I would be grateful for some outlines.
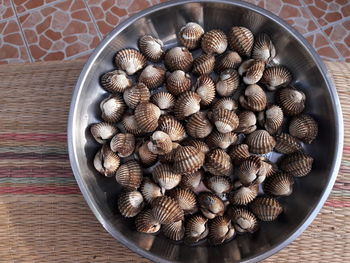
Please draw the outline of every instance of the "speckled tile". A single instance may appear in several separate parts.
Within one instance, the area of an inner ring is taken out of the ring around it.
[[[1,0],[0,3],[0,21],[4,19],[12,18],[15,14],[12,7],[11,2],[11,0]]]
[[[21,15],[20,14],[32,11],[34,9],[45,7],[47,7],[48,4],[51,4],[55,2],[59,2],[61,0],[12,0],[16,9],[17,14]],[[73,2],[75,1],[71,1],[69,2]]]

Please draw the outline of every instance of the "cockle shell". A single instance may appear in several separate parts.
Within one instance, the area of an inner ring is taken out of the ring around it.
[[[246,143],[249,147],[250,152],[258,154],[262,154],[267,153],[272,151],[275,146],[276,142],[274,138],[265,130],[256,130],[248,135],[246,139]]]
[[[139,188],[142,180],[142,171],[140,166],[139,163],[133,160],[130,160],[123,164],[119,167],[115,174],[116,178],[116,181],[122,186],[128,189],[129,190],[135,190]]]
[[[250,156],[244,160],[242,162],[239,167],[238,177],[240,181],[244,186],[248,186],[258,179],[259,175],[259,172],[262,167],[262,162],[259,156],[252,155]]]
[[[142,71],[138,79],[139,83],[144,83],[149,89],[153,89],[158,87],[162,85],[163,84],[165,80],[166,72],[162,67],[153,65],[147,65]]]
[[[224,109],[217,109],[212,112],[211,117],[212,121],[213,121],[218,131],[222,133],[226,133],[231,132],[237,128],[239,124],[239,120],[237,115],[232,111],[231,111]]]
[[[275,136],[276,143],[275,148],[275,150],[281,153],[285,154],[289,154],[293,153],[302,149],[302,148],[298,140],[289,134],[285,133],[281,133],[281,134]]]
[[[283,209],[282,205],[275,199],[271,197],[257,197],[250,205],[250,207],[252,211],[260,220],[265,221],[272,221],[274,220],[282,213]]]
[[[104,121],[113,123],[118,122],[121,118],[123,114],[126,109],[126,106],[122,98],[118,95],[114,95],[107,98],[101,101],[100,106],[101,112],[102,112],[101,116]]]
[[[198,57],[194,59],[192,68],[192,72],[197,75],[201,75],[210,74],[214,69],[215,63],[215,59],[214,55],[203,54]]]
[[[121,157],[127,157],[131,155],[134,151],[135,147],[135,138],[133,134],[127,133],[117,133],[112,139],[110,143],[110,147],[112,151],[117,153]]]
[[[231,219],[230,219],[226,216],[221,216],[214,218],[209,224],[209,232],[208,236],[211,244],[216,245],[218,245],[230,239],[234,236],[235,232],[235,230],[232,224],[231,223]]]
[[[239,76],[237,71],[233,69],[226,69],[220,73],[219,79],[217,83],[216,84],[216,89],[217,93],[221,96],[231,96],[239,86]]]
[[[212,108],[212,110],[220,109],[224,109],[232,111],[236,111],[238,107],[238,103],[232,98],[228,97],[223,97],[225,98],[221,98],[215,102]]]
[[[250,156],[248,144],[238,144],[238,145],[234,145],[229,152],[229,155],[234,163],[234,164],[238,165],[241,164],[242,161]]]
[[[228,50],[223,54],[216,60],[215,71],[219,73],[227,69],[236,69],[241,64],[242,60],[242,59],[238,53],[237,52]]]
[[[259,185],[257,184],[253,184],[248,186],[244,186],[240,181],[236,181],[238,182],[235,182],[233,187],[233,191],[229,196],[229,200],[231,204],[236,205],[246,205],[251,202],[257,197],[259,189]]]
[[[180,145],[179,143],[175,142],[173,142],[172,145],[172,151],[169,153],[159,156],[160,158],[160,162],[163,163],[172,163],[174,162],[174,158],[176,150]]]
[[[215,149],[211,151],[206,155],[205,166],[205,167],[211,174],[216,175],[221,175],[228,176],[232,173],[233,167],[231,160],[229,156],[224,150],[220,149]]]
[[[197,93],[190,91],[186,91],[188,92],[185,92],[177,99],[175,103],[174,110],[175,117],[179,120],[181,120],[199,111],[200,109],[200,103],[201,99],[199,95]]]
[[[146,177],[145,177],[140,187],[140,190],[142,194],[145,201],[151,204],[154,199],[160,196],[162,196],[161,189],[158,185],[153,182],[150,178]]]
[[[153,62],[158,62],[163,58],[164,54],[163,48],[164,46],[163,42],[159,39],[152,37],[154,36],[148,35],[143,35],[139,40],[138,45],[141,52],[147,59]]]
[[[248,85],[251,85],[257,83],[261,78],[263,74],[265,67],[265,62],[261,60],[257,60],[251,59],[246,61],[241,64],[238,71],[239,75],[243,76],[243,82]]]
[[[119,69],[121,69],[125,71],[128,75],[132,75],[146,66],[146,58],[138,51],[134,49],[132,49],[126,48],[128,49],[123,49],[117,52],[116,56],[115,57],[115,63]]]
[[[203,75],[199,76],[195,84],[195,90],[197,94],[201,97],[201,101],[200,104],[204,106],[206,106],[210,105],[213,100],[214,100],[216,91],[215,88],[215,84],[211,77],[207,75]]]
[[[124,114],[122,122],[122,123],[126,131],[132,134],[136,135],[140,135],[142,132],[136,121],[135,116],[136,115],[132,115],[129,113]]]
[[[288,85],[292,80],[292,75],[290,71],[286,67],[282,66],[273,66],[275,67],[270,67],[266,68],[261,79],[261,83],[265,84],[267,88],[267,89],[272,91],[277,89],[278,87]]]
[[[257,129],[256,123],[257,123],[256,115],[251,111],[243,111],[237,114],[239,119],[239,125],[236,129],[235,131],[237,132],[241,132],[245,134],[247,134],[251,133]]]
[[[174,116],[168,115],[162,115],[159,119],[158,124],[158,128],[159,130],[164,132],[169,135],[170,139],[173,141],[180,141],[185,138],[186,134],[185,129],[182,124],[173,117]]]
[[[235,143],[236,143],[237,139],[238,139],[236,134],[233,132],[229,132],[224,134],[219,132],[216,130],[214,130],[206,139],[206,141],[208,145],[211,149],[220,148],[224,150],[225,150],[231,145]]]
[[[253,59],[256,59],[261,60],[267,63],[269,63],[276,55],[276,50],[270,38],[267,34],[263,33],[260,33],[256,38],[253,46],[252,53],[251,55]]]
[[[170,93],[161,91],[161,92],[156,93],[151,96],[151,102],[158,106],[161,110],[168,110],[172,108],[174,106],[175,102],[175,97]]]
[[[151,209],[146,209],[137,215],[135,221],[136,230],[139,232],[146,233],[155,233],[159,231],[161,226],[153,217]]]
[[[263,185],[264,193],[269,194],[267,195],[282,196],[288,196],[292,193],[294,181],[293,176],[290,175],[285,173],[278,173],[272,176],[271,176],[265,180]]]
[[[316,121],[309,115],[305,114],[301,114],[292,118],[289,125],[289,131],[290,135],[299,139],[306,143],[310,144],[317,137],[318,131],[318,125]]]
[[[137,108],[136,107],[139,103],[148,102],[150,98],[150,94],[149,90],[146,85],[142,83],[138,83],[130,88],[125,90],[123,94],[123,97],[125,102],[128,106],[129,108],[133,109]]]
[[[152,173],[153,179],[155,182],[159,184],[162,189],[163,194],[165,190],[169,190],[174,188],[175,187],[180,183],[181,179],[181,174],[179,173],[174,172],[170,164],[162,163],[155,167]]]
[[[264,91],[261,87],[256,84],[254,84],[246,87],[244,94],[239,97],[239,101],[242,107],[249,110],[254,111],[261,111],[265,109],[267,105],[267,99],[266,95]]]
[[[174,47],[167,51],[165,55],[164,62],[165,66],[171,71],[180,70],[186,72],[190,71],[192,67],[193,59],[192,55],[188,50],[187,48],[183,47]]]
[[[236,231],[242,233],[248,232],[251,233],[255,232],[258,229],[259,225],[256,216],[247,209],[243,207],[233,207],[228,210],[231,219]]]
[[[220,196],[225,193],[227,193],[232,190],[232,186],[230,178],[226,176],[212,176],[208,175],[205,179],[204,182],[207,188],[216,194]]]
[[[202,27],[198,24],[193,22],[189,22],[183,27],[180,30],[178,38],[182,45],[184,46],[190,50],[198,48],[200,45],[201,39],[204,33],[204,31]]]
[[[192,146],[198,149],[204,153],[205,154],[209,152],[210,150],[209,146],[203,141],[196,139],[190,139],[185,141],[181,144],[184,146]]]
[[[172,151],[172,141],[168,134],[162,131],[155,131],[150,138],[150,142],[148,143],[148,147],[151,152],[155,154],[162,155],[169,153]]]
[[[198,187],[202,180],[203,175],[203,171],[201,170],[199,170],[191,174],[187,174],[183,175],[179,186],[182,188],[187,189],[194,190]]]
[[[217,216],[221,216],[224,214],[225,208],[223,201],[217,196],[215,194],[208,192],[202,192],[198,194],[198,200],[201,212],[206,218],[211,219],[215,218]]]
[[[206,113],[200,111],[190,116],[190,117],[186,125],[186,127],[187,133],[191,136],[195,138],[204,138],[208,136],[212,131],[213,127],[208,118]]]
[[[102,144],[104,143],[113,137],[118,131],[117,127],[112,124],[105,122],[99,122],[101,123],[96,123],[91,125],[90,130],[91,133],[94,138],[98,143]]]
[[[254,37],[251,31],[248,29],[244,27],[240,26],[235,26],[230,29],[230,30],[228,34],[228,41],[230,48],[236,51],[242,56],[244,56],[249,57],[251,53],[253,47],[254,41]]]
[[[161,224],[168,224],[176,222],[184,219],[184,214],[182,210],[176,201],[169,197],[165,196],[161,196],[154,199],[152,203],[152,213],[157,222]]]
[[[165,236],[172,240],[177,241],[182,240],[185,234],[185,229],[184,224],[182,220],[179,220],[179,221],[168,224],[165,224],[162,229]]]
[[[137,191],[125,191],[127,192],[123,192],[119,195],[118,202],[118,208],[121,214],[125,217],[133,217],[140,213],[144,205],[143,198],[143,197],[141,193]]]
[[[93,163],[96,170],[100,173],[107,177],[113,177],[115,173],[119,167],[120,163],[120,159],[118,155],[117,155],[113,152],[111,150],[107,144],[104,144],[100,150],[95,155]]]
[[[175,96],[179,95],[186,91],[189,91],[191,87],[191,79],[190,75],[181,70],[177,70],[167,75],[166,86],[168,91]]]
[[[282,109],[279,106],[275,105],[271,105],[266,108],[266,110],[259,113],[258,118],[259,124],[263,127],[272,135],[277,133],[281,129],[283,122],[284,117]]]
[[[169,196],[173,198],[179,205],[181,209],[186,213],[184,214],[191,214],[197,212],[197,202],[195,193],[188,189],[175,188],[169,192]]]
[[[298,151],[289,155],[287,155],[281,160],[280,164],[280,168],[287,173],[297,177],[300,177],[305,176],[310,173],[311,169],[312,169],[313,159],[312,157],[308,155]]]
[[[227,42],[227,38],[225,34],[222,30],[215,29],[205,33],[202,37],[201,43],[201,47],[204,53],[209,54],[220,54],[224,53],[227,48],[228,44]]]
[[[201,215],[197,214],[190,217],[188,219],[185,226],[185,242],[188,243],[195,243],[203,239],[208,235],[209,231],[207,224],[208,221],[209,220]]]
[[[179,146],[175,152],[173,168],[174,168],[175,172],[182,174],[190,174],[195,172],[201,168],[204,163],[205,158],[205,154],[197,148],[196,148],[192,146]]]
[[[301,114],[305,107],[305,102],[306,98],[305,94],[301,91],[294,88],[288,87],[284,88],[282,88],[277,91],[276,98],[277,104],[282,108],[283,112],[287,115],[296,115]]]
[[[128,88],[132,86],[132,80],[128,78],[128,76],[124,71],[120,70],[113,70],[115,71],[108,72],[101,76],[101,84],[103,88],[109,92],[114,93],[119,93],[123,92]]]
[[[155,105],[151,103],[147,102],[145,103],[141,103],[136,107],[135,112],[135,117],[137,124],[143,132],[151,132],[155,130],[157,128],[158,124],[158,120],[160,116],[160,109]]]

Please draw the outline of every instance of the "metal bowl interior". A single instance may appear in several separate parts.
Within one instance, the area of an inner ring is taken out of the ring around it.
[[[302,37],[302,36],[278,18],[267,11],[246,3],[233,1],[207,1],[175,1],[153,7],[140,13],[121,24],[104,39],[87,62],[76,85],[72,100],[68,128],[68,141],[71,164],[77,181],[88,204],[102,225],[118,240],[134,251],[157,262],[177,261],[186,262],[210,262],[257,261],[271,255],[295,239],[313,220],[324,203],[335,181],[341,157],[343,132],[341,112],[336,92],[325,67],[317,55]],[[260,230],[252,235],[241,235],[234,240],[221,246],[208,246],[203,244],[195,247],[191,247],[172,242],[163,237],[137,233],[128,220],[124,220],[116,210],[116,197],[120,189],[114,178],[105,178],[96,173],[92,165],[94,155],[99,147],[94,141],[89,132],[89,125],[100,120],[99,102],[107,95],[98,82],[102,74],[114,69],[113,60],[114,55],[119,49],[127,47],[135,48],[139,35],[152,34],[161,39],[168,46],[176,44],[176,32],[188,21],[197,21],[207,30],[219,28],[227,32],[232,25],[241,25],[250,28],[254,33],[265,32],[271,36],[278,52],[276,60],[290,68],[294,75],[295,85],[303,90],[307,96],[307,111],[315,117],[319,124],[319,136],[313,144],[306,146],[306,151],[312,155],[315,160],[312,173],[304,178],[297,179],[293,196],[280,199],[285,208],[284,213],[274,223],[263,223]]]

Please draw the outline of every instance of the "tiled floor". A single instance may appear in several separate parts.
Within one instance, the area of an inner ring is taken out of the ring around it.
[[[0,0],[0,64],[69,59],[86,58],[98,44],[100,40],[118,24],[129,16],[145,8],[163,1],[159,0]],[[316,49],[324,59],[335,61],[345,61],[350,62],[350,0],[245,0],[268,10],[281,17],[298,30]]]

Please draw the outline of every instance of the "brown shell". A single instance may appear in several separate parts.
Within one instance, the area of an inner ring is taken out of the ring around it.
[[[259,60],[255,60],[251,59],[253,60],[248,60],[242,63],[239,69],[239,74],[244,77],[243,78],[243,82],[248,85],[256,84],[262,77],[265,68],[265,64],[263,61]],[[244,64],[247,63],[247,65]]]
[[[257,129],[256,122],[257,124],[257,119],[255,114],[251,111],[243,111],[237,114],[239,119],[239,124],[236,130],[234,131],[239,132],[241,132],[245,134],[247,134],[251,133]]]
[[[230,29],[230,30],[228,34],[228,41],[230,48],[236,51],[242,56],[250,57],[254,42],[254,37],[251,31],[248,29],[244,27],[240,26],[235,26]]]
[[[238,177],[241,183],[245,186],[247,186],[254,182],[259,176],[259,172],[262,167],[262,162],[259,156],[252,155],[250,156],[244,160],[242,162],[239,167]]]
[[[198,57],[194,59],[193,63],[192,72],[197,75],[204,75],[209,74],[212,72],[213,72],[215,64],[215,59],[214,55],[203,54]]]
[[[186,189],[195,190],[200,184],[202,180],[203,174],[203,173],[202,169],[191,174],[187,174],[183,175],[179,186],[182,188]]]
[[[229,196],[229,200],[231,204],[236,205],[246,205],[251,202],[257,197],[259,190],[259,185],[257,184],[253,184],[248,186],[244,186],[241,182],[237,181],[234,185],[234,187],[233,191]]]
[[[159,118],[158,125],[158,129],[163,132],[167,133],[172,141],[180,141],[186,137],[186,134],[185,129],[182,124],[173,117],[174,116],[168,115],[163,115]]]
[[[251,233],[255,232],[258,229],[259,225],[256,216],[247,209],[243,207],[234,207],[229,209],[229,214],[236,231],[242,233],[248,232]]]
[[[169,153],[172,151],[172,141],[168,134],[162,131],[155,131],[150,138],[150,142],[148,143],[148,147],[151,152],[155,154],[162,155]]]
[[[287,173],[297,177],[300,177],[305,176],[310,173],[313,163],[313,159],[312,157],[301,152],[296,152],[291,154],[284,157],[280,163],[280,168]]]
[[[178,38],[181,44],[190,50],[198,48],[200,46],[202,35],[203,37],[204,32],[203,28],[198,24],[193,22],[190,22],[180,29],[179,33]]]
[[[269,194],[267,195],[282,196],[289,196],[293,191],[293,187],[294,181],[293,176],[289,175],[285,173],[278,173],[266,179],[263,185],[264,193]]]
[[[267,89],[272,91],[277,89],[279,87],[288,85],[292,80],[292,75],[290,71],[286,67],[282,66],[273,66],[275,67],[270,67],[266,68],[261,79],[261,83],[265,84],[267,88]]]
[[[168,224],[179,221],[184,219],[184,214],[182,210],[176,201],[175,201],[171,198],[166,196],[162,196],[154,199],[152,203],[152,213],[157,222],[161,224]]]
[[[117,153],[121,157],[127,157],[134,153],[135,147],[135,138],[133,134],[127,133],[117,133],[112,139],[110,143],[110,147],[112,151]]]
[[[158,185],[153,182],[150,178],[146,177],[145,177],[140,187],[140,191],[142,194],[145,201],[151,204],[156,197],[162,196],[161,189]]]
[[[118,69],[121,69],[125,71],[128,75],[132,75],[146,66],[146,58],[138,51],[134,49],[132,49],[127,48],[119,51],[117,53],[115,57],[115,63]]]
[[[274,138],[265,130],[256,130],[248,135],[246,139],[246,143],[249,147],[250,152],[258,154],[262,154],[267,153],[272,151],[275,146],[276,142]]]
[[[140,83],[144,83],[149,89],[153,89],[158,87],[162,85],[163,84],[165,80],[166,72],[162,67],[153,65],[149,65],[144,68],[139,76],[138,80]]]
[[[163,163],[172,163],[174,162],[174,158],[176,150],[180,145],[179,143],[175,142],[173,142],[172,145],[172,151],[170,153],[159,156],[160,158],[160,162]]]
[[[172,109],[175,103],[175,97],[170,93],[161,91],[161,92],[156,93],[151,96],[151,102],[158,106],[161,110],[167,110]]]
[[[155,233],[159,231],[161,226],[153,217],[151,209],[146,209],[137,215],[135,221],[136,230],[139,232],[144,233]]]
[[[267,63],[269,63],[276,55],[276,50],[270,38],[267,34],[263,33],[260,33],[255,39],[251,55],[253,59],[256,59],[261,60]]]
[[[203,239],[208,235],[209,231],[207,224],[208,220],[208,219],[199,214],[197,214],[188,218],[188,219],[185,226],[185,242],[188,243],[195,243]]]
[[[233,166],[231,160],[229,156],[224,150],[220,149],[215,149],[211,151],[206,155],[205,166],[205,167],[211,174],[216,175],[222,175],[227,176],[231,175],[233,168]]]
[[[96,170],[100,173],[107,177],[111,177],[115,175],[115,173],[119,167],[120,163],[120,157],[113,152],[112,152],[108,145],[109,144],[104,144],[100,150],[95,155],[93,163]]]
[[[226,176],[207,176],[204,181],[206,187],[214,193],[220,196],[225,193],[227,193],[232,190],[232,186],[230,178]]]
[[[206,218],[211,219],[215,218],[217,216],[221,216],[223,215],[225,210],[225,206],[223,202],[219,197],[212,193],[208,192],[202,192],[198,194],[198,200],[201,212]]]
[[[138,44],[140,50],[143,55],[149,60],[153,62],[158,62],[163,58],[164,54],[163,47],[164,47],[163,42],[159,39],[152,37],[154,36],[148,35],[144,35],[139,39]]]
[[[220,73],[225,70],[228,69],[237,69],[240,64],[241,64],[242,60],[242,59],[238,53],[234,51],[228,50],[223,54],[216,60],[215,69],[216,72]]]
[[[126,106],[122,98],[118,95],[114,95],[107,98],[101,101],[100,106],[101,112],[102,112],[101,116],[104,121],[114,123],[120,121],[120,120],[126,109]]]
[[[199,149],[192,146],[179,146],[175,152],[173,168],[177,173],[184,174],[190,174],[195,172],[201,168],[204,163],[205,157],[204,153],[199,150]]]
[[[150,94],[149,90],[146,85],[142,83],[137,83],[139,84],[134,85],[130,88],[124,91],[123,96],[123,98],[128,107],[134,110],[139,103],[148,102],[150,98]]]
[[[128,76],[124,71],[120,70],[113,70],[115,71],[108,72],[101,76],[101,84],[104,89],[109,92],[114,93],[119,93],[123,92],[128,88],[132,86],[132,80],[128,78]]]
[[[201,151],[205,154],[209,152],[210,150],[209,146],[203,141],[196,139],[190,139],[185,141],[181,144],[184,146],[192,146],[199,149]]]
[[[168,91],[172,94],[176,96],[190,90],[191,86],[191,79],[190,75],[181,70],[177,70],[167,75],[166,86]]]
[[[200,109],[200,103],[201,99],[199,95],[196,93],[191,91],[187,91],[180,95],[180,97],[176,100],[174,108],[174,112],[175,116],[178,120],[181,120],[199,111]]]
[[[308,144],[312,143],[315,138],[317,137],[318,131],[318,125],[316,121],[309,115],[304,114],[293,117],[289,125],[289,131],[290,135],[299,139]]]
[[[284,117],[282,109],[279,106],[275,105],[271,105],[266,108],[266,110],[259,113],[258,118],[259,124],[267,130],[271,135],[275,134],[280,131],[282,126]]]
[[[177,241],[182,240],[184,237],[185,233],[185,229],[184,224],[182,220],[179,220],[179,221],[168,224],[165,224],[162,229],[165,236],[172,240]]]
[[[234,164],[238,165],[241,164],[242,161],[250,156],[248,144],[239,144],[238,145],[234,145],[230,151],[229,150],[229,155],[234,163]]]
[[[140,213],[144,206],[143,197],[141,193],[137,191],[125,191],[127,192],[123,192],[119,195],[118,202],[118,208],[121,214],[125,217],[133,217]]]
[[[250,205],[250,207],[252,211],[260,220],[265,221],[272,221],[274,220],[282,213],[283,209],[282,205],[275,199],[271,197],[257,197]]]
[[[219,132],[216,130],[214,130],[206,139],[206,141],[208,145],[211,149],[220,148],[224,150],[225,150],[231,145],[235,143],[236,143],[237,139],[238,139],[236,134],[233,132],[229,132],[224,134]]]
[[[234,92],[235,92],[239,85],[239,76],[237,71],[233,69],[226,69],[220,73],[219,79],[217,83],[216,84],[216,89],[217,93],[221,96],[232,96]]]
[[[158,120],[160,116],[160,109],[155,105],[151,103],[145,102],[147,103],[141,103],[136,107],[135,112],[135,117],[137,124],[143,132],[152,132],[157,128],[158,124]]]
[[[209,54],[220,54],[224,53],[227,48],[228,44],[227,42],[227,38],[225,34],[222,30],[215,29],[205,33],[202,37],[201,43],[201,47],[204,53]]]
[[[281,153],[285,154],[289,154],[293,153],[302,149],[302,148],[298,140],[289,134],[285,133],[281,133],[281,134],[275,136],[276,143],[275,148],[275,150]]]
[[[136,135],[140,135],[142,132],[140,128],[137,123],[135,116],[136,115],[132,115],[129,113],[127,113],[123,115],[122,123],[124,127],[127,132]]]
[[[305,94],[301,91],[294,88],[288,87],[286,88],[282,88],[277,91],[276,98],[277,104],[282,108],[283,112],[287,115],[296,115],[301,114],[305,107],[305,102],[306,98]]]
[[[226,216],[221,216],[214,218],[209,224],[209,233],[208,235],[210,243],[214,245],[218,245],[230,239],[234,236],[235,232],[235,230],[232,224],[231,223],[231,219],[230,219]]]
[[[222,133],[226,133],[231,132],[237,128],[239,124],[239,120],[237,115],[232,111],[231,111],[224,109],[217,109],[212,112],[212,114],[211,118],[215,125],[218,131]]]
[[[118,131],[117,127],[112,124],[105,122],[99,122],[101,123],[96,123],[91,125],[90,130],[91,133],[94,138],[98,143],[102,144],[104,143],[113,137]]]
[[[197,212],[197,202],[195,193],[188,189],[175,188],[169,192],[169,196],[171,197],[178,203],[182,210],[184,210],[185,214],[191,214]]]
[[[207,114],[204,112],[198,112],[192,115],[191,115],[186,125],[186,130],[189,135],[195,138],[204,138],[208,136],[212,131],[213,127],[208,118],[207,119]]]
[[[164,62],[165,66],[171,71],[180,70],[186,72],[190,71],[192,67],[193,59],[191,52],[189,52],[187,48],[183,47],[174,47],[167,51],[165,55]]]
[[[138,162],[134,161],[135,160],[130,160],[121,165],[118,169],[115,174],[116,177],[116,181],[122,186],[129,190],[135,190],[139,188],[141,184],[142,178],[143,177],[141,168]]]
[[[195,84],[196,93],[201,97],[201,101],[200,104],[204,106],[209,106],[207,105],[211,104],[215,97],[216,90],[215,89],[215,84],[211,77],[207,75],[202,75],[200,76],[199,76]]]
[[[215,102],[212,108],[212,110],[220,109],[224,109],[232,111],[236,111],[238,107],[238,103],[232,98],[228,97],[223,97],[225,98],[221,98]]]
[[[259,86],[257,84],[253,84],[246,87],[244,94],[239,97],[239,101],[242,107],[249,110],[254,111],[261,111],[265,109],[267,105],[267,99],[265,91]]]
[[[155,167],[152,173],[153,179],[162,189],[162,192],[166,191],[164,190],[169,190],[174,188],[180,183],[181,179],[181,174],[177,173],[175,173],[170,164],[162,163]]]

